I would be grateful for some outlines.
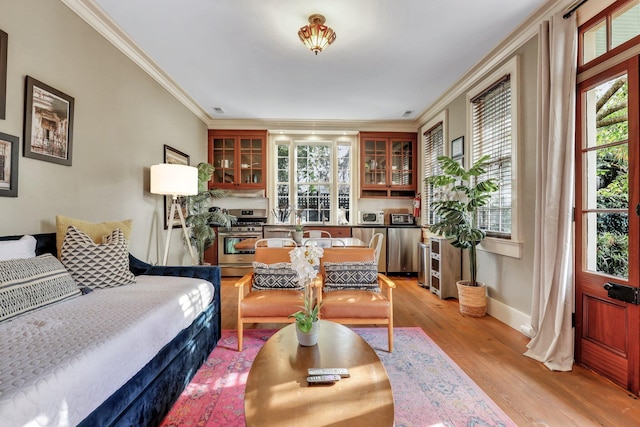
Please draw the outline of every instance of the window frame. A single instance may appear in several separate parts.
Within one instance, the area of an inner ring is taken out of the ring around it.
[[[423,125],[420,131],[420,135],[421,139],[419,147],[420,153],[420,157],[422,160],[422,167],[419,168],[420,172],[419,180],[420,184],[421,200],[421,226],[428,227],[431,225],[428,221],[429,202],[428,197],[428,186],[424,180],[429,176],[427,172],[427,156],[428,156],[425,138],[425,134],[440,125],[442,126],[443,140],[442,145],[443,143],[442,151],[444,155],[449,155],[450,144],[447,144],[448,138],[448,117],[447,110],[444,110],[427,123]]]
[[[511,167],[512,172],[511,183],[511,234],[510,238],[500,237],[486,237],[478,247],[478,249],[497,254],[518,258],[522,258],[522,248],[520,222],[518,175],[519,155],[518,157],[519,125],[518,113],[519,109],[519,56],[516,55],[473,86],[466,94],[467,128],[467,137],[465,143],[465,153],[471,153],[465,161],[469,165],[473,164],[473,148],[475,142],[473,138],[473,105],[471,101],[488,89],[505,75],[510,75],[511,85]]]
[[[357,202],[353,193],[357,183],[357,178],[354,172],[354,164],[357,153],[357,139],[350,135],[312,135],[290,134],[278,134],[271,138],[268,148],[270,184],[267,191],[275,197],[269,197],[270,211],[277,209],[278,201],[278,185],[282,183],[278,178],[277,159],[278,145],[289,145],[289,199],[290,205],[294,205],[297,195],[297,187],[299,183],[295,175],[296,165],[296,147],[300,145],[328,145],[331,149],[331,166],[330,179],[328,183],[330,194],[330,212],[329,217],[325,224],[338,224],[338,191],[340,185],[349,185],[349,218],[348,225],[356,224]],[[350,178],[349,182],[340,182],[338,172],[338,146],[349,146],[349,162]],[[316,226],[323,225],[322,220],[312,222],[304,222],[303,225]],[[287,224],[294,225],[295,217],[291,215]]]

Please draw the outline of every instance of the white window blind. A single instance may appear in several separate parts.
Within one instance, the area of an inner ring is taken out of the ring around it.
[[[499,184],[499,190],[493,194],[489,204],[479,210],[478,225],[487,232],[488,236],[510,238],[512,229],[512,133],[511,84],[510,75],[506,75],[492,85],[486,90],[471,100],[472,106],[472,137],[473,163],[482,156],[489,155],[490,159],[486,167],[486,174],[478,178],[482,180],[490,178],[494,178]]]
[[[441,169],[437,160],[438,157],[443,155],[444,144],[443,131],[443,123],[440,122],[424,133],[424,165],[425,177],[441,174]],[[427,226],[440,221],[433,208],[433,200],[440,195],[436,192],[443,190],[438,189],[434,189],[432,184],[426,184],[425,189],[425,207]]]

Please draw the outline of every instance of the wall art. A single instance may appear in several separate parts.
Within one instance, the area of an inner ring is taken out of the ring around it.
[[[17,197],[18,193],[18,165],[19,137],[1,133],[0,134],[0,196],[5,197]]]

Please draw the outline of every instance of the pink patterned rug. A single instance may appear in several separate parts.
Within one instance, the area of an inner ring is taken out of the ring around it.
[[[423,426],[516,426],[511,419],[447,356],[421,329],[417,328],[394,328],[394,353],[387,353],[387,330],[383,328],[354,328],[376,351],[388,373],[394,394],[396,427]],[[244,391],[247,376],[253,360],[264,343],[274,332],[273,330],[245,330],[243,351],[238,353],[236,331],[223,331],[221,340],[187,387],[163,422],[162,426],[237,427],[244,426]]]

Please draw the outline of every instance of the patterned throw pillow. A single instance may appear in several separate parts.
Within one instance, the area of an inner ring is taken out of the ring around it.
[[[342,290],[359,290],[380,293],[380,288],[378,282],[378,266],[376,261],[363,261],[359,262],[323,262],[325,273],[325,282],[323,288],[324,292],[328,292]]]
[[[62,247],[61,261],[79,285],[94,288],[106,288],[135,283],[135,277],[129,269],[128,244],[120,228],[103,237],[103,244],[97,244],[87,235],[73,226],[69,226]]]
[[[266,264],[258,262],[253,262],[254,272],[254,277],[252,290],[271,290],[276,289],[301,290],[302,288],[299,283],[297,274],[292,268],[291,263],[284,262],[271,264]]]
[[[81,292],[71,276],[64,268],[58,259],[49,253],[34,258],[24,259],[13,259],[0,262],[0,321],[9,319],[13,317],[71,297],[79,296]]]

